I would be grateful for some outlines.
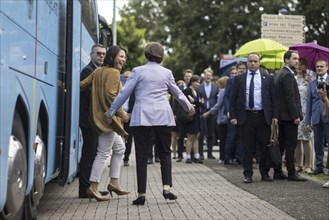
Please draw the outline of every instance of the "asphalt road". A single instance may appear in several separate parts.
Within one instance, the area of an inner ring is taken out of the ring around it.
[[[329,179],[329,175],[322,175],[319,177],[310,176],[306,174],[300,174],[309,179],[309,180],[305,182],[280,181],[266,182],[260,181],[260,175],[258,169],[258,164],[254,164],[253,184],[243,184],[243,170],[241,165],[228,165],[218,164],[218,159],[214,160],[204,160],[204,165],[210,168],[233,184],[254,195],[268,202],[297,219],[304,220],[304,219],[315,220],[329,220],[329,189],[321,187],[325,181]],[[269,175],[273,175],[273,170],[271,170]]]

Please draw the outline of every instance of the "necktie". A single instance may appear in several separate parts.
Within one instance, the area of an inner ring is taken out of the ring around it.
[[[249,107],[251,110],[254,106],[254,77],[255,73],[253,71],[251,74],[252,76],[250,81],[249,90]]]
[[[322,83],[323,81],[323,77],[321,75],[320,80]]]

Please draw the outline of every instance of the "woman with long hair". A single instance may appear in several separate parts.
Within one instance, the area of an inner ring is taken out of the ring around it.
[[[122,137],[126,137],[127,135],[123,128],[123,121],[128,121],[129,117],[127,113],[121,108],[119,108],[111,123],[108,122],[104,114],[109,108],[123,86],[120,81],[120,72],[126,60],[126,50],[119,46],[111,46],[107,52],[104,61],[104,67],[99,68],[92,73],[87,78],[80,82],[80,87],[84,88],[91,84],[92,84],[91,103],[91,115],[90,115],[93,127],[98,135],[98,144],[97,153],[92,168],[89,180],[90,182],[90,186],[87,190],[87,195],[89,199],[94,198],[98,201],[107,201],[111,198],[107,196],[103,196],[99,193],[98,186],[101,179],[104,168],[104,164],[112,151],[112,155],[110,165],[110,182],[107,187],[111,195],[113,191],[118,195],[126,195],[130,192],[125,191],[120,187],[119,180],[121,165],[124,155],[125,149],[125,145]]]

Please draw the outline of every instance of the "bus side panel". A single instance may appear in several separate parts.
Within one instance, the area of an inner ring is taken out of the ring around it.
[[[60,10],[63,10],[63,1],[59,0],[52,1],[37,1],[37,30],[36,35],[38,42],[36,52],[36,76],[41,86],[36,90],[40,92],[38,100],[43,100],[48,114],[48,143],[46,144],[47,150],[47,160],[46,183],[56,176],[55,172],[59,169],[60,151],[57,150],[56,141],[56,127],[58,122],[57,115],[58,76],[59,73],[63,67],[64,53],[62,43],[65,37],[65,24],[61,24]],[[35,127],[37,124],[38,116],[36,114],[35,121]]]
[[[18,97],[22,97],[21,98],[29,115],[32,110],[32,92],[34,83],[33,75],[34,57],[33,50],[34,40],[30,33],[23,30],[21,26],[16,23],[9,17],[7,15],[8,6],[11,6],[11,2],[5,1],[0,1],[1,7],[0,17],[1,23],[0,45],[1,51],[1,63],[0,67],[1,73],[1,83],[0,92],[1,96],[0,101],[1,110],[0,115],[1,126],[0,139],[0,171],[0,209],[1,211],[6,200],[8,173],[8,157],[9,153],[8,149],[16,103]],[[29,148],[30,140],[27,134],[28,149]],[[26,123],[30,124],[30,119],[28,118]],[[26,17],[27,23],[31,21]]]
[[[72,35],[73,33],[72,46],[72,52],[71,56],[72,60],[72,69],[68,72],[72,72],[71,79],[72,81],[70,86],[71,92],[71,107],[70,112],[65,113],[71,116],[66,118],[71,120],[70,135],[70,142],[70,146],[65,146],[70,148],[69,161],[69,169],[67,182],[71,182],[75,177],[77,173],[78,168],[79,148],[80,139],[79,138],[79,105],[80,77],[81,63],[80,58],[81,54],[80,50],[81,44],[81,5],[79,1],[73,1],[73,28]]]
[[[1,11],[5,12],[6,16],[7,16],[15,23],[19,25],[23,29],[30,35],[33,36],[35,31],[35,16],[36,6],[35,1],[30,1],[26,0],[24,1],[6,0],[2,0],[0,1],[1,7]]]
[[[89,63],[90,59],[90,50],[93,44],[97,43],[98,35],[97,10],[95,0],[85,0],[83,1],[73,1],[73,18],[72,61],[72,74],[71,78],[72,82],[70,86],[72,100],[71,101],[71,112],[66,112],[66,115],[70,115],[71,119],[70,149],[68,181],[72,181],[76,174],[77,168],[81,153],[82,143],[79,132],[79,102],[80,90],[79,85],[81,69]]]

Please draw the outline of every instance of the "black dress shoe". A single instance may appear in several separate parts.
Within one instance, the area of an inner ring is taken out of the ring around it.
[[[248,184],[253,182],[252,181],[251,177],[245,177],[244,182],[244,183]]]
[[[182,157],[178,156],[178,160],[177,158],[176,162],[182,162]]]
[[[239,165],[243,164],[242,163],[242,161],[238,159],[235,159],[235,162]]]
[[[202,164],[203,162],[201,159],[201,158],[196,159],[195,157],[193,160],[194,163],[198,163]]]
[[[145,203],[145,196],[141,196],[139,197],[135,200],[134,200],[132,204],[135,205],[144,205]]]
[[[187,163],[191,164],[192,162],[193,161],[189,158],[185,160],[185,163]]]
[[[239,163],[235,160],[234,160],[229,163],[232,165],[239,165],[241,163]]]
[[[153,159],[148,159],[147,165],[148,164],[153,164]]]
[[[168,199],[171,200],[176,200],[177,198],[177,196],[169,191],[167,190],[163,190],[163,195],[166,200]]]
[[[157,156],[155,159],[155,163],[156,161],[157,163],[161,161],[160,160]]]
[[[314,175],[316,175],[324,173],[323,168],[322,170],[320,169],[316,169],[311,173]]]
[[[81,193],[83,192],[79,193],[78,199],[79,198],[89,198],[86,192]],[[100,191],[98,192],[102,195],[100,196],[106,196],[110,193],[107,191]]]
[[[273,178],[268,175],[265,175],[261,177],[261,181],[270,182],[274,181],[273,180]]]
[[[286,180],[287,178],[287,176],[285,174],[281,173],[276,173],[275,175],[274,173],[273,179],[276,180]]]
[[[224,165],[231,165],[231,161],[229,160],[225,160],[224,163]]]
[[[106,196],[110,193],[107,191],[99,191],[99,192],[102,196]]]
[[[288,175],[287,180],[290,181],[307,181],[307,179],[303,177],[296,173],[295,173],[291,175]]]
[[[206,158],[211,159],[217,159],[212,155],[208,155],[208,157]]]

